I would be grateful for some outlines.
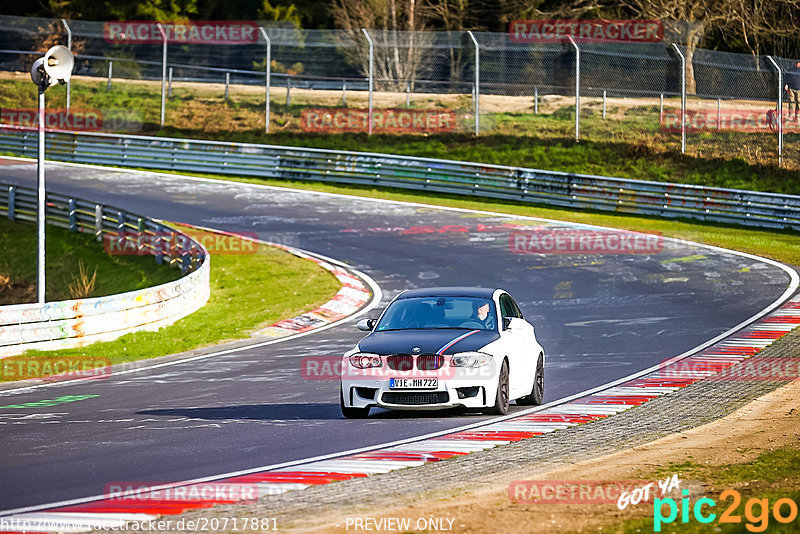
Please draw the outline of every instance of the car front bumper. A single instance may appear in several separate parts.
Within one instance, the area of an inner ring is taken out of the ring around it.
[[[455,407],[476,408],[486,408],[494,405],[498,383],[497,373],[493,362],[481,368],[448,368],[445,373],[428,372],[415,374],[414,378],[438,378],[438,387],[429,389],[402,389],[390,387],[390,378],[408,378],[400,373],[395,376],[367,377],[362,378],[352,376],[342,377],[342,392],[345,406],[354,408],[379,407],[396,410],[427,410],[446,409]],[[442,374],[446,374],[447,378],[442,378]]]

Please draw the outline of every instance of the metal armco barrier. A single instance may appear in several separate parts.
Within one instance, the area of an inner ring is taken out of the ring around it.
[[[800,230],[800,196],[616,178],[437,159],[292,147],[153,137],[50,131],[48,135],[47,159],[53,160],[177,171],[188,171],[292,180],[305,180],[392,187],[472,196],[514,200],[575,209],[589,209],[672,218],[685,218],[767,228]],[[35,132],[8,127],[0,135],[0,151],[32,157],[36,155],[37,140]]]
[[[115,208],[55,194],[47,193],[47,223],[67,228],[72,231],[94,233],[99,241],[110,240],[121,249],[136,247],[144,254],[154,254],[156,262],[179,266],[185,274],[180,279],[153,287],[110,296],[53,302],[0,306],[0,358],[20,353],[30,349],[49,350],[80,346],[99,341],[115,339],[124,334],[140,330],[157,330],[199,309],[208,301],[210,264],[208,252],[191,237],[152,220]],[[36,189],[0,184],[0,212],[12,220],[36,221]],[[169,239],[168,246],[159,246],[160,239]]]

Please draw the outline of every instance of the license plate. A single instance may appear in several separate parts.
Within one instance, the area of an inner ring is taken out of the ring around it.
[[[392,378],[389,385],[391,389],[438,389],[438,378],[404,378],[400,379],[396,378]]]

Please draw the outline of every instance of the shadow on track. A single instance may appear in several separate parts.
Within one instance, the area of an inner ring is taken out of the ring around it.
[[[228,420],[232,419],[269,421],[274,420],[344,420],[338,404],[330,403],[283,403],[281,404],[242,405],[208,407],[157,409],[137,411],[138,415],[170,417],[186,417],[194,419],[215,420]],[[462,410],[452,409],[437,411],[393,411],[377,409],[373,410],[368,420],[383,419],[417,419],[432,418],[467,417],[474,420],[476,414],[466,413]]]

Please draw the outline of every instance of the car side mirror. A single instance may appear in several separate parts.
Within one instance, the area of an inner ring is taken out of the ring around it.
[[[361,319],[357,324],[357,328],[362,331],[368,331],[366,332],[372,331],[377,321],[376,319]]]
[[[511,322],[511,318],[509,317],[504,317],[502,318],[503,322],[503,330],[507,330],[510,329]]]

